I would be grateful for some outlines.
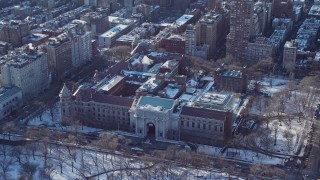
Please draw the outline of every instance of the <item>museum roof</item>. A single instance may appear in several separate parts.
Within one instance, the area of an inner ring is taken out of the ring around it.
[[[168,99],[157,97],[142,96],[139,101],[138,104],[138,106],[141,106],[150,105],[154,107],[162,107],[166,109],[172,109],[174,105],[174,100]]]

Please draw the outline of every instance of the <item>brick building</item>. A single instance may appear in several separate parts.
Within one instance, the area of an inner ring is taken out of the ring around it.
[[[133,102],[133,99],[118,97],[120,96],[112,96],[105,94],[96,92],[91,89],[87,88],[83,86],[80,86],[73,95],[66,85],[65,85],[59,95],[61,99],[62,105],[62,121],[67,123],[75,119],[79,120],[86,125],[96,127],[108,129],[112,129],[129,130],[130,126],[130,121],[129,110]]]
[[[196,107],[183,106],[180,117],[180,139],[184,141],[189,141],[201,144],[214,145],[218,145],[223,146],[230,139],[232,135],[231,131],[233,115],[230,111],[222,111],[214,109],[208,109],[204,108]]]
[[[218,90],[231,91],[235,92],[240,93],[246,92],[248,83],[247,75],[244,73],[240,71],[232,70],[226,70],[218,69],[215,73],[215,83],[216,87]]]
[[[0,26],[0,41],[4,41],[12,44],[14,48],[15,47],[19,47],[23,45],[22,42],[22,38],[28,35],[30,30],[29,27],[29,26],[26,22],[22,21],[12,20],[10,21],[6,21],[1,23]]]
[[[162,48],[166,50],[166,52],[177,53],[184,54],[185,52],[185,38],[183,36],[172,34],[174,35],[168,36],[170,37],[164,38],[162,39],[160,44],[160,48]]]

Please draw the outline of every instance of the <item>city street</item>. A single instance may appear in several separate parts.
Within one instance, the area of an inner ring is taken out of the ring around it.
[[[50,85],[50,86],[47,90],[28,102],[26,105],[13,115],[6,118],[1,121],[0,124],[2,126],[7,123],[9,122],[13,122],[18,126],[22,124],[20,124],[21,120],[22,120],[28,116],[33,114],[42,108],[45,108],[42,106],[49,106],[55,103],[59,100],[58,96],[63,84],[62,82],[58,83],[55,83]],[[71,81],[76,82],[84,78],[88,77],[93,76],[95,70],[100,70],[100,71],[110,66],[112,63],[102,58],[94,58],[94,60],[83,66],[79,71],[74,73],[73,76],[66,80],[67,81]]]
[[[315,119],[313,121],[313,130],[312,128],[313,134],[312,139],[311,144],[312,142],[312,148],[309,156],[307,159],[307,163],[306,174],[309,175],[306,179],[316,179],[320,177],[320,173],[319,169],[320,159],[319,155],[320,153],[320,146],[319,148],[320,140],[319,141],[320,133],[320,121]]]

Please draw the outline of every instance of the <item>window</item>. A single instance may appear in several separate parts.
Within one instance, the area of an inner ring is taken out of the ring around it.
[[[203,124],[203,129],[206,129],[206,124]]]
[[[195,123],[193,121],[192,123],[192,127],[194,128],[195,127]]]
[[[200,128],[200,123],[198,123],[198,128]]]
[[[217,131],[217,126],[214,126],[214,131]]]
[[[220,126],[220,132],[223,132],[223,128],[224,127]]]
[[[181,121],[181,126],[184,126],[184,121]]]
[[[187,121],[187,127],[189,127],[189,121]]]
[[[163,132],[162,134],[161,132],[159,136],[162,137],[163,136]]]

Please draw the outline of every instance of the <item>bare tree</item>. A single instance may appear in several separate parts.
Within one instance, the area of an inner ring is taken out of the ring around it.
[[[290,96],[290,93],[288,89],[285,89],[281,91],[280,92],[274,93],[272,98],[276,103],[278,115],[281,113],[284,113],[285,111],[286,104]]]
[[[16,159],[20,166],[22,164],[21,157],[22,151],[22,147],[20,146],[14,146],[13,149],[12,154]]]
[[[302,79],[299,85],[299,89],[301,93],[301,94],[305,100],[303,101],[307,102],[305,104],[306,110],[312,114],[314,112],[314,108],[313,110],[316,100],[317,99],[318,99],[320,95],[320,76],[309,76],[311,77],[306,77]]]
[[[0,152],[3,157],[6,158],[10,155],[11,151],[11,147],[6,145],[2,145],[4,144],[0,145]]]
[[[13,163],[13,162],[12,158],[8,157],[3,157],[1,161],[0,162],[0,176],[5,180],[6,180],[10,179],[9,174],[8,174],[10,170]]]
[[[65,157],[63,155],[64,153],[62,147],[60,146],[61,147],[57,147],[57,154],[56,152],[55,156],[57,160],[57,164],[60,169],[60,173],[63,174],[63,166],[65,162]]]
[[[29,179],[33,179],[34,173],[35,173],[37,168],[36,165],[32,164],[33,163],[25,162],[27,163],[23,163],[21,166],[21,173],[23,176],[28,178]]]
[[[74,166],[74,162],[76,162],[77,156],[77,149],[76,149],[73,147],[67,147],[69,152],[69,156],[71,160],[72,171],[73,173]]]
[[[48,143],[44,142],[40,144],[40,152],[44,159],[44,167],[45,169],[47,165],[48,155],[49,154],[48,147]]]
[[[192,160],[190,153],[191,152],[189,152],[184,149],[183,149],[179,151],[178,150],[177,157],[182,163],[189,163],[190,161],[191,160]]]
[[[11,136],[12,134],[16,129],[14,124],[12,123],[14,122],[9,122],[5,124],[2,128],[2,130],[6,133],[7,133],[9,140],[11,140]]]
[[[52,164],[48,164],[47,167],[44,168],[40,170],[40,179],[43,180],[52,180],[52,179],[54,175],[53,173],[54,169],[53,165]]]
[[[271,151],[272,149],[272,145],[271,147],[272,143],[272,138],[269,136],[270,132],[268,131],[266,132],[260,133],[260,143],[261,147],[265,148],[266,150]]]
[[[273,126],[274,134],[274,145],[277,145],[277,136],[278,132],[279,124],[278,122],[274,122]]]
[[[112,58],[116,58],[116,60],[119,60],[124,61],[128,58],[130,57],[131,48],[128,46],[118,46],[111,48],[107,53],[107,55],[111,56]]]
[[[285,138],[287,142],[286,144],[288,151],[291,151],[293,146],[292,147],[292,143],[294,135],[288,130],[286,130],[285,132],[284,130],[283,137]]]
[[[232,165],[228,166],[228,168],[226,170],[227,175],[228,173],[228,179],[231,179],[231,174],[235,173],[236,170],[234,166]]]

